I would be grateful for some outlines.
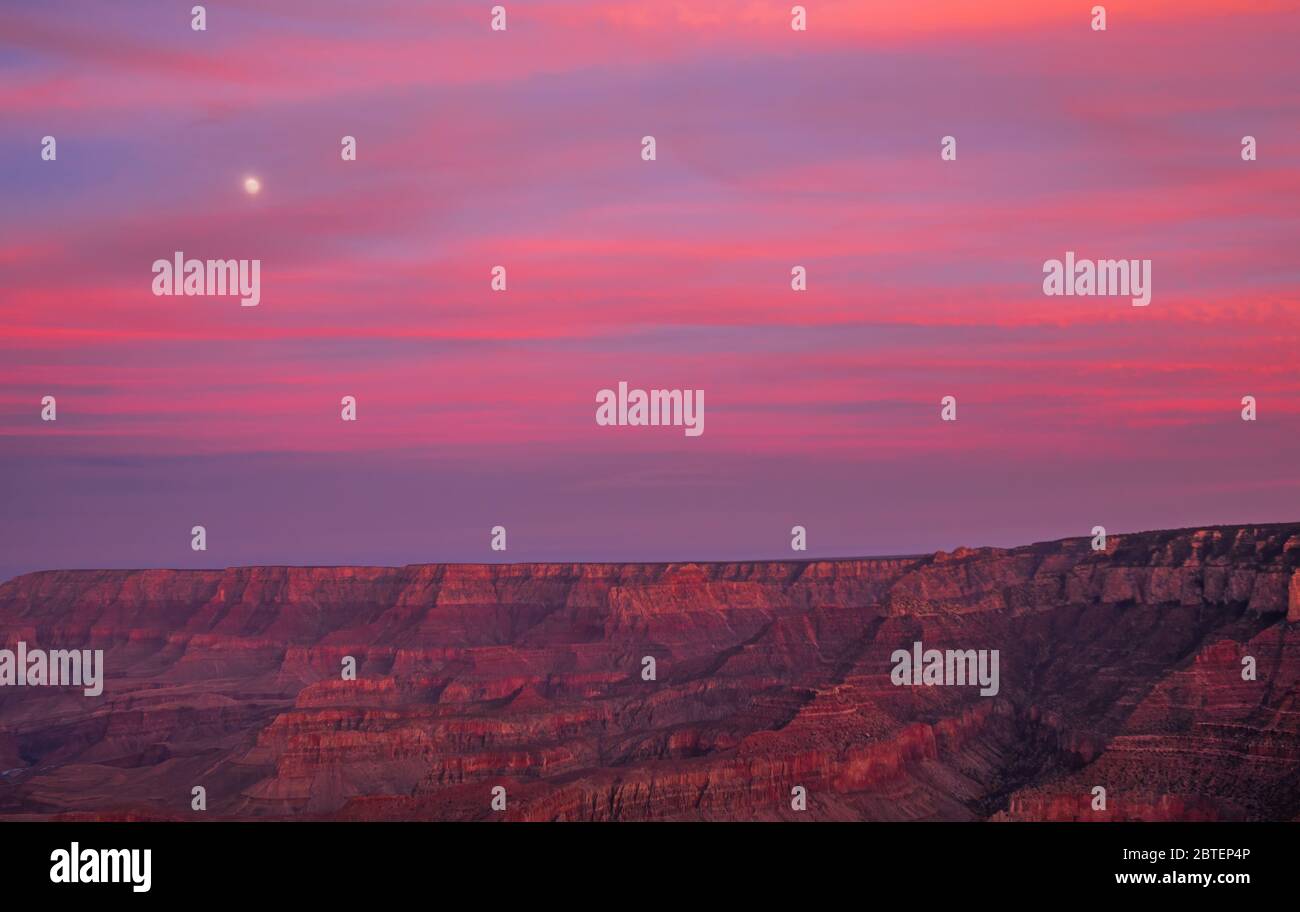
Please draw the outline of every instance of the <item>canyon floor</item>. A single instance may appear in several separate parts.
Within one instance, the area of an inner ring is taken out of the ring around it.
[[[820,820],[1300,820],[1300,522],[1112,535],[1101,552],[1087,538],[903,558],[652,564],[513,564],[382,567],[255,567],[220,570],[74,570],[31,573],[0,584],[0,639],[7,648],[102,648],[107,671],[100,697],[73,687],[0,687],[0,819]],[[926,649],[999,650],[998,695],[981,697],[978,686],[896,686],[892,654],[920,640]],[[195,786],[205,791],[206,811],[192,809]],[[356,680],[344,680],[345,658],[355,659]],[[492,808],[496,787],[505,789],[505,810]],[[806,809],[794,809],[796,787],[806,793]]]

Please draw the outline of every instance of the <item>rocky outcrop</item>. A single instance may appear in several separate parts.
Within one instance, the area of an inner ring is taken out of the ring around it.
[[[104,649],[107,678],[98,698],[71,687],[0,687],[0,817],[190,818],[193,787],[206,789],[208,817],[302,817],[575,820],[678,819],[1293,819],[1300,816],[1300,524],[1224,527],[1111,536],[1103,553],[1080,538],[1011,549],[978,548],[911,558],[720,563],[455,565],[234,568],[222,571],[57,571],[29,574],[0,585],[0,646]],[[928,650],[998,650],[998,693],[981,697],[979,686],[900,686],[891,679],[894,652],[920,640]],[[495,786],[506,789],[505,811],[490,806]],[[1093,807],[1097,786],[1106,789],[1105,809]],[[355,681],[340,672],[355,659]]]

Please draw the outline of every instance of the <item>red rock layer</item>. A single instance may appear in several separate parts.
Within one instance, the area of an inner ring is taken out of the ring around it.
[[[191,788],[206,788],[209,817],[305,817],[457,819],[1294,819],[1300,816],[1300,524],[1112,535],[1108,551],[1095,554],[1086,539],[913,558],[696,564],[419,565],[402,568],[239,568],[222,571],[54,571],[27,575],[0,585],[0,637],[7,646],[103,648],[108,672],[102,697],[89,698],[76,688],[0,687],[0,816],[191,817]],[[998,649],[1000,692],[983,698],[975,686],[899,687],[890,682],[891,653],[919,639],[929,648]],[[356,658],[358,680],[341,680],[343,657]],[[641,679],[644,656],[656,659],[657,681]],[[497,785],[507,789],[504,813],[489,806]],[[807,790],[807,810],[791,809],[794,787]],[[1255,659],[1256,680],[1242,680],[1245,656]],[[1106,789],[1106,809],[1092,807],[1095,786]]]

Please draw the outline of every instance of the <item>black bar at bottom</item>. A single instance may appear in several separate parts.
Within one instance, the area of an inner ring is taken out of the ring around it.
[[[476,896],[493,903],[506,899],[631,903],[665,909],[709,896],[807,903],[826,899],[825,889],[849,889],[861,896],[938,899],[950,896],[1036,897],[1110,894],[1231,899],[1261,888],[1277,892],[1295,883],[1295,823],[992,824],[902,823],[721,824],[223,823],[22,823],[0,824],[0,861],[6,898],[21,895],[73,898],[114,895],[128,902],[283,898],[301,902],[396,899],[392,891],[435,891],[429,902],[464,902]],[[144,885],[143,854],[105,856],[101,850],[149,849],[148,891],[134,889]],[[80,862],[76,883],[52,881],[68,877],[74,842]],[[119,883],[84,883],[82,875],[112,877],[115,865]],[[60,850],[70,858],[59,870]]]

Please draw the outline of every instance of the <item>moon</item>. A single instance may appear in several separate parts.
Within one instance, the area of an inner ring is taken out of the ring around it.
[[[246,192],[250,195],[256,195],[260,193],[261,187],[260,181],[256,177],[250,176],[245,178],[243,185]]]

